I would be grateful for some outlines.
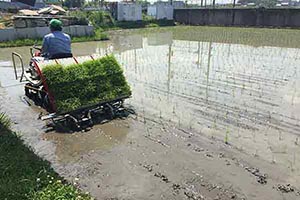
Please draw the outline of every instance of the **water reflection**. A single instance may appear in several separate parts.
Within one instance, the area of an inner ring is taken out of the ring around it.
[[[291,155],[300,153],[300,150],[295,148],[295,142],[299,136],[300,130],[299,122],[300,118],[300,112],[294,112],[299,111],[300,105],[298,101],[300,94],[295,87],[299,86],[299,78],[300,50],[296,48],[285,48],[264,46],[258,47],[246,45],[196,41],[179,40],[171,33],[156,33],[143,38],[142,47],[131,45],[124,51],[116,51],[117,58],[124,68],[127,77],[133,89],[133,97],[130,102],[139,112],[155,119],[163,118],[174,122],[181,127],[193,129],[223,140],[227,131],[231,143],[248,152],[258,154],[271,161],[274,157],[283,164],[290,163]],[[275,149],[282,148],[283,144],[286,148],[284,153],[277,154]],[[300,158],[295,158],[297,163]],[[168,39],[173,38],[171,43]],[[166,37],[166,41],[161,40]]]

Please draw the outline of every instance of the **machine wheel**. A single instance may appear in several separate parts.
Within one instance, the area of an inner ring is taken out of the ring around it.
[[[66,117],[65,126],[69,128],[71,130],[76,131],[80,130],[81,127],[80,126],[78,123],[78,120],[74,117],[71,115],[66,115]]]
[[[42,106],[42,107],[46,109],[47,110],[51,110],[50,106],[50,102],[49,97],[46,93],[46,95],[44,95],[43,99],[42,103],[43,101]]]
[[[106,113],[107,115],[109,120],[110,120],[114,119],[115,115],[115,113],[114,109],[111,105],[107,103],[106,106],[105,111],[106,109]]]
[[[38,76],[34,66],[32,66],[33,64],[31,63],[26,71],[25,71],[24,75],[27,81],[28,80],[31,84],[31,86],[36,87],[38,87],[42,85],[42,81],[39,76]]]

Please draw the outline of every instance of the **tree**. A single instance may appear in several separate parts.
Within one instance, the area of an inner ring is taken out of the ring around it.
[[[69,8],[74,7],[82,7],[84,5],[85,1],[86,0],[64,0],[63,2],[63,6],[65,6]]]

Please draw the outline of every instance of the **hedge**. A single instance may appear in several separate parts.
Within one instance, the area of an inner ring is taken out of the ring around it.
[[[113,56],[105,56],[105,57],[95,60],[85,62],[81,64],[76,64],[65,66],[58,64],[45,66],[42,71],[49,89],[54,98],[56,107],[56,113],[62,113],[69,112],[83,107],[93,105],[103,101],[110,101],[122,96],[131,96],[131,90],[123,74],[123,71],[117,61]]]

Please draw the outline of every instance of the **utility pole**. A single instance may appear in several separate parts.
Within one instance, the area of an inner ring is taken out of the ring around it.
[[[235,8],[236,2],[236,0],[234,0],[233,3],[233,8]]]

